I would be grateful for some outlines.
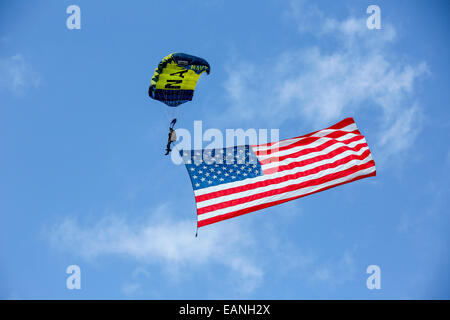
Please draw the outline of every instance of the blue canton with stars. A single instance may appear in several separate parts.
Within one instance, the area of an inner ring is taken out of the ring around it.
[[[180,154],[184,162],[189,173],[193,188],[195,190],[218,185],[226,183],[238,181],[263,175],[260,163],[249,145],[226,148],[199,150],[181,150]]]

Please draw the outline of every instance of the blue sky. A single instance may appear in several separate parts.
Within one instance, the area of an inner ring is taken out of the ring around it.
[[[450,299],[449,211],[450,119],[448,110],[450,6],[449,1],[265,1],[259,2],[229,1],[83,1],[3,1],[0,6],[0,299],[313,299]],[[203,120],[203,128],[278,128],[282,139],[321,129],[352,115],[370,145],[377,167],[377,176],[200,229],[195,239],[195,205],[189,178],[184,167],[174,165],[164,154],[168,126],[164,105],[148,98],[147,89],[156,64],[169,53],[179,51],[201,56],[211,63],[211,74],[200,78],[193,102],[183,105],[177,127],[192,130],[194,120]],[[367,6],[374,3],[381,8],[382,30],[366,29]],[[66,29],[66,8],[73,3],[81,7],[81,30]],[[66,267],[80,265],[82,290],[66,290]],[[381,268],[381,290],[366,289],[366,268],[373,263]]]

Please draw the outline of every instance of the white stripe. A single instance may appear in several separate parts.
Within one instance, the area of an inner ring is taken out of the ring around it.
[[[276,161],[265,164],[261,166],[264,172],[269,169],[286,165],[292,163],[314,158],[323,154],[327,154],[341,147],[348,146],[346,147],[353,148],[358,145],[366,143],[365,139],[362,135],[360,140],[354,141],[348,144],[339,142],[335,143],[324,149],[320,151],[312,152],[306,154],[295,158],[288,158],[280,161]],[[259,160],[259,155],[258,158]]]
[[[327,142],[332,141],[343,141],[359,136],[363,137],[362,135],[352,134],[353,133],[349,133],[339,138],[333,138],[323,137],[317,140],[306,145],[299,146],[284,150],[276,152],[269,154],[268,155],[264,154],[257,155],[260,160],[265,160],[270,158],[274,158],[281,157],[287,155],[307,149],[319,146]]]
[[[268,150],[277,149],[281,147],[287,146],[298,141],[300,141],[307,138],[314,137],[322,137],[331,133],[338,131],[351,132],[357,130],[357,127],[355,123],[353,123],[341,129],[327,129],[321,130],[312,135],[306,137],[294,138],[280,141],[275,143],[271,145],[267,145],[255,146],[251,148],[255,151],[264,151]]]
[[[201,202],[197,202],[197,208],[202,208],[224,202],[232,200],[238,199],[272,190],[279,189],[295,184],[299,184],[305,182],[323,177],[329,174],[335,173],[346,170],[354,166],[364,164],[372,160],[371,153],[366,158],[362,160],[356,159],[350,161],[344,164],[338,166],[334,168],[330,168],[317,172],[319,173],[312,174],[294,179],[289,180],[278,183],[260,187],[228,195],[207,200]]]
[[[314,137],[320,137],[325,136],[331,133],[339,131],[347,132],[351,132],[357,130],[356,124],[354,123],[353,123],[341,129],[327,129],[321,130],[312,135],[308,136],[304,136],[296,138],[288,139],[277,142],[271,145],[268,145],[254,146],[255,151],[263,151],[268,150],[277,149],[281,147],[287,146],[298,141],[300,141],[307,138]]]
[[[233,188],[252,183],[263,181],[270,179],[276,178],[295,173],[302,172],[304,169],[301,167],[296,167],[294,168],[285,170],[252,178],[249,178],[244,180],[222,184],[205,188],[194,190],[195,197],[196,196],[202,195],[225,189]],[[312,157],[307,154],[291,160],[296,161],[300,161],[311,158],[328,154],[337,148],[333,145],[321,151],[317,152],[316,151]],[[362,140],[356,141],[347,146],[354,147],[359,144],[366,143],[364,137]],[[353,154],[358,154],[352,150],[347,150],[341,153],[342,154],[346,153],[346,155]],[[317,161],[322,164],[332,160],[329,159],[324,159],[326,160]],[[272,164],[263,165],[262,168],[263,169]]]
[[[300,189],[288,192],[282,194],[278,194],[248,202],[234,206],[221,209],[203,214],[198,215],[198,220],[201,221],[222,215],[240,210],[246,208],[250,208],[261,204],[265,204],[306,194],[308,194],[333,185],[345,182],[357,177],[375,172],[375,166],[359,171],[347,176],[324,183],[320,185],[307,187]]]

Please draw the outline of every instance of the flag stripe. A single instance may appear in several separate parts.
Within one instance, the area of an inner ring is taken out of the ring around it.
[[[333,180],[360,170],[375,166],[369,155],[364,163],[358,165],[359,160],[354,160],[340,165],[335,168],[330,168],[303,178],[299,178],[294,181],[286,181],[274,186],[260,188],[261,190],[250,189],[237,196],[235,194],[202,202],[197,203],[197,211],[198,215],[240,204],[242,204],[266,197],[272,196],[315,185],[325,180]],[[203,206],[205,202],[206,204],[213,203],[208,206]]]
[[[256,178],[247,179],[243,181],[231,182],[224,185],[213,186],[206,188],[195,190],[195,196],[198,196],[212,193],[218,191],[222,191],[227,192],[226,190],[245,185],[278,177],[280,177],[297,172],[301,172],[303,170],[297,167],[303,164],[306,165],[321,160],[328,155],[330,155],[329,159],[332,159],[333,153],[334,150],[338,149],[338,145],[335,145],[316,153],[311,153],[311,155],[303,155],[294,160],[288,162],[286,161],[280,164],[285,165],[283,171],[279,170],[276,172],[271,172],[262,165],[262,169],[265,171],[265,175],[256,177]],[[356,141],[348,145],[346,150],[347,154],[351,151],[358,152],[358,149],[353,149],[360,144],[363,146],[367,146],[365,139],[360,141]],[[291,163],[298,162],[298,165],[293,164]],[[291,164],[291,167],[287,168],[286,166]],[[343,149],[340,150],[344,151]]]
[[[356,124],[354,122],[352,118],[347,118],[336,124],[328,128],[323,130],[319,130],[305,135],[293,138],[282,140],[278,142],[273,142],[256,146],[251,147],[255,147],[256,151],[259,151],[272,148],[278,148],[286,143],[291,143],[303,138],[311,136],[319,136],[322,134],[327,133],[334,130],[351,131],[357,130]]]
[[[345,178],[340,180],[331,181],[315,188],[310,188],[311,191],[303,194],[299,194],[295,196],[282,199],[275,201],[263,203],[256,205],[247,207],[242,209],[227,213],[208,216],[206,215],[202,215],[198,216],[198,227],[204,226],[231,218],[248,213],[260,210],[269,207],[293,200],[338,186],[361,179],[377,175],[376,174],[375,166],[364,171],[356,173],[351,176],[347,177],[350,180],[345,180]]]
[[[311,159],[322,155],[337,149],[343,149],[349,150],[360,144],[366,144],[365,140],[362,136],[358,136],[348,140],[344,143],[333,141],[326,142],[321,145],[317,147],[313,147],[306,150],[299,151],[289,155],[282,157],[277,161],[274,160],[270,163],[261,163],[263,169],[266,174],[273,172],[268,169],[277,168],[279,172],[281,166],[286,165],[306,159]]]
[[[370,154],[368,147],[365,147],[360,149],[357,153],[351,153],[347,151],[336,155],[331,162],[328,158],[321,161],[307,160],[291,170],[287,170],[278,175],[263,176],[265,180],[254,178],[255,182],[249,182],[249,183],[234,187],[229,187],[225,189],[197,196],[196,197],[197,204],[203,206],[201,202],[222,196],[238,193],[248,190],[267,186],[285,181],[303,177],[312,173],[316,173],[322,169],[332,168],[355,159],[363,160],[367,158]]]
[[[199,227],[265,208],[321,191],[356,180],[376,175],[376,168],[368,144],[352,118],[347,118],[333,126],[298,137],[260,145],[246,146],[247,150],[240,150],[238,155],[236,150],[216,150],[217,159],[201,165],[193,162],[195,152],[190,152],[191,157],[185,160],[194,189]],[[217,162],[225,159],[225,155],[237,163]],[[238,162],[244,157],[249,160],[253,156],[254,162]],[[206,150],[200,150],[195,154],[203,154]]]
[[[276,157],[282,155],[287,154],[292,152],[292,148],[299,147],[297,150],[303,150],[302,146],[307,146],[316,141],[323,142],[333,139],[338,141],[342,141],[350,138],[356,135],[360,136],[362,134],[357,130],[349,131],[334,130],[330,134],[317,136],[311,136],[302,138],[287,145],[269,149],[264,151],[256,151],[255,154],[259,156],[260,159],[264,159],[272,157]]]

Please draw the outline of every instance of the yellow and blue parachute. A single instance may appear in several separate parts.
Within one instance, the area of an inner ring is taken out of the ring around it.
[[[151,80],[151,84],[148,91],[149,96],[154,99],[162,102],[171,107],[176,107],[184,103],[192,100],[194,92],[198,79],[203,72],[210,73],[210,66],[208,62],[201,58],[183,53],[173,53],[163,58],[157,67]]]

